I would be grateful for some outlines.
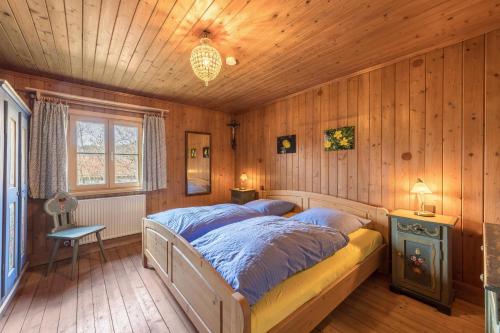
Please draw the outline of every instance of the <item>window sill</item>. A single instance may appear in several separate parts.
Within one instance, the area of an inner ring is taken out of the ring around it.
[[[70,192],[70,194],[80,200],[89,199],[124,196],[144,194],[147,192],[142,189],[117,189],[115,190],[96,191],[74,192]]]

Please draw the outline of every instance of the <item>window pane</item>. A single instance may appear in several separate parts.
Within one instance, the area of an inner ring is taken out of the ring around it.
[[[139,182],[138,169],[139,171],[138,164],[138,155],[115,155],[115,161],[114,159],[115,167],[115,183],[135,183]]]
[[[77,154],[77,185],[87,185],[104,184],[106,183],[105,179],[106,171],[105,154]]]
[[[114,138],[115,154],[138,154],[138,128],[134,127],[119,125],[114,125]]]
[[[77,153],[105,153],[105,123],[97,123],[80,121],[76,121],[76,125],[77,149]]]

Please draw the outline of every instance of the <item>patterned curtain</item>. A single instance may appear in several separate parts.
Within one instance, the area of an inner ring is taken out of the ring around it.
[[[163,117],[145,115],[144,120],[144,131],[143,150],[143,190],[150,191],[167,188],[166,146],[165,129],[165,122]]]
[[[31,126],[29,156],[29,181],[30,197],[35,198],[45,199],[52,197],[57,191],[67,191],[67,136],[68,106],[61,103],[56,103],[42,100],[40,101],[35,101],[33,113],[31,120]]]

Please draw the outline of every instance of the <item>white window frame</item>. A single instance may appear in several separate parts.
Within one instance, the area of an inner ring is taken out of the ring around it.
[[[103,113],[83,111],[79,110],[70,110],[69,115],[67,144],[68,148],[68,178],[69,192],[76,195],[80,194],[82,195],[103,194],[138,191],[142,190],[142,142],[143,120],[142,118]],[[105,184],[81,185],[77,185],[77,169],[76,165],[77,155],[77,141],[75,128],[77,121],[82,121],[100,123],[105,125],[105,166]],[[114,125],[124,125],[138,128],[138,176],[139,181],[135,183],[115,183],[114,174]]]

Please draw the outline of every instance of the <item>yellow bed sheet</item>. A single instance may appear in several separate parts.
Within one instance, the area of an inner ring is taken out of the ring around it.
[[[340,250],[334,255],[310,268],[295,275],[282,282],[276,286],[267,293],[251,308],[251,331],[255,333],[262,333],[266,332],[289,315],[303,304],[318,294],[326,287],[339,278],[354,266],[361,262],[383,242],[382,236],[379,232],[367,229],[359,229],[349,235],[350,241],[347,246]]]

